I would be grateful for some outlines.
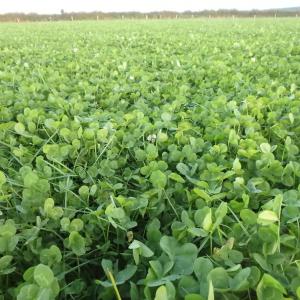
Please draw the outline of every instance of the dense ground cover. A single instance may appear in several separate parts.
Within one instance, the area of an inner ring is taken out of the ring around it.
[[[157,300],[246,299],[275,300],[300,298],[300,255],[299,251],[300,165],[299,159],[300,111],[300,24],[299,20],[227,20],[88,22],[29,24],[0,24],[0,299],[36,300],[69,299],[153,299]]]

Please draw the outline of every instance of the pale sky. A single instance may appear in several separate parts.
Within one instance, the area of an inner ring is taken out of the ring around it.
[[[109,12],[113,11],[117,12],[124,11],[138,11],[143,12],[169,10],[176,11],[181,11],[190,10],[194,11],[206,9],[216,9],[225,8],[229,9],[234,8],[242,10],[253,9],[262,9],[288,7],[300,6],[300,0],[0,0],[0,13],[15,12],[23,12],[27,13],[31,12],[42,13],[60,13],[61,8],[67,12],[71,12],[86,11],[84,12],[97,11]]]

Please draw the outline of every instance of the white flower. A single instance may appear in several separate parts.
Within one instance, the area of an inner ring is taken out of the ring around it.
[[[152,143],[154,143],[155,142],[157,137],[156,134],[151,134],[153,135],[149,135],[147,138],[148,141]]]

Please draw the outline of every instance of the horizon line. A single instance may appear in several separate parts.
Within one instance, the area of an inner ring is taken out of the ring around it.
[[[164,12],[181,14],[188,13],[196,13],[208,11],[214,12],[223,11],[228,11],[247,12],[251,12],[256,11],[260,12],[269,11],[279,10],[298,9],[299,9],[300,12],[300,6],[295,6],[297,7],[281,7],[261,9],[257,8],[248,9],[226,8],[211,9],[191,10],[178,11],[174,10],[160,10],[146,11],[148,12],[135,10],[125,11],[103,11],[99,10],[87,11],[64,11],[63,15],[64,14],[76,14],[80,13],[87,14],[91,13],[112,14],[125,14],[129,13],[150,14]],[[61,15],[63,14],[58,12],[56,13],[43,13],[37,12],[31,11],[33,12],[10,11],[12,12],[0,12],[0,15],[16,14],[31,15],[31,14],[38,15]]]

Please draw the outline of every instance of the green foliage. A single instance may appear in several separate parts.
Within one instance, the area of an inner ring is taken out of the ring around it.
[[[17,300],[90,299],[176,300],[300,299],[300,204],[300,94],[299,87],[300,23],[295,20],[194,20],[98,22],[58,22],[35,24],[0,24],[0,299]]]

